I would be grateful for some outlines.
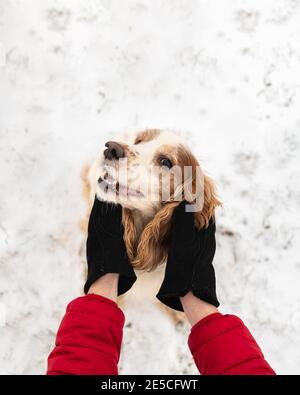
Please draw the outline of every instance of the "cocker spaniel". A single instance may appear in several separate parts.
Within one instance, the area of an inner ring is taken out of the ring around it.
[[[195,226],[202,228],[207,226],[215,211],[216,207],[220,205],[220,201],[217,195],[214,182],[202,170],[197,159],[179,136],[170,131],[155,129],[148,129],[137,133],[125,133],[114,140],[106,143],[104,150],[93,164],[85,169],[83,178],[86,186],[86,195],[91,207],[95,194],[102,200],[121,204],[123,208],[124,239],[130,261],[135,269],[143,271],[152,271],[166,260],[170,238],[170,230],[172,214],[175,208],[183,198],[191,204],[190,209],[195,211]]]

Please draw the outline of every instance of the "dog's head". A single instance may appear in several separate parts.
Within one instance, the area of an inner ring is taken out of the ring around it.
[[[168,201],[171,197],[167,198],[163,193],[166,188],[166,183],[163,177],[168,175],[171,168],[178,163],[179,156],[177,151],[180,144],[179,138],[173,133],[151,129],[134,134],[126,133],[112,141],[106,142],[106,148],[100,161],[100,175],[98,181],[97,195],[101,198],[111,202],[120,203],[124,208],[142,210],[145,214],[154,215],[162,206],[163,200]]]
[[[129,257],[136,268],[150,270],[154,268],[166,258],[169,239],[169,232],[173,210],[183,199],[191,203],[190,209],[195,211],[195,223],[199,228],[207,226],[209,221],[213,217],[215,208],[220,204],[215,192],[214,183],[201,169],[198,161],[179,136],[169,131],[163,131],[155,129],[150,129],[133,134],[126,133],[112,141],[107,142],[103,153],[96,163],[97,183],[96,193],[100,199],[123,205],[123,222],[125,230],[124,237]],[[137,231],[136,221],[137,213],[147,220],[142,230]]]

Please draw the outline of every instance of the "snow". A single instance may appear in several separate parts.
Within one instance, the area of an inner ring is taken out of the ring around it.
[[[55,334],[67,303],[81,293],[85,274],[84,237],[78,225],[85,212],[80,173],[85,162],[93,160],[113,133],[127,129],[138,130],[147,127],[169,128],[180,131],[216,182],[225,207],[217,212],[218,248],[215,260],[221,311],[239,315],[249,327],[271,365],[279,374],[300,374],[300,277],[299,233],[300,221],[299,140],[300,118],[300,0],[193,0],[127,0],[60,0],[8,0],[0,2],[0,189],[0,372],[12,374],[37,374],[45,372],[47,356],[54,344]],[[155,304],[143,302],[126,307],[127,323],[120,367],[121,373],[183,374],[196,372],[186,344],[189,325],[175,326]]]

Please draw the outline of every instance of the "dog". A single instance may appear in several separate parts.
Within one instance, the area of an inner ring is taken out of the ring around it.
[[[99,199],[109,202],[122,205],[122,220],[124,228],[124,240],[128,256],[135,270],[141,274],[150,273],[150,280],[148,275],[148,284],[139,286],[143,299],[146,293],[157,291],[163,275],[163,270],[154,270],[160,267],[166,262],[170,240],[171,219],[174,210],[183,198],[190,204],[190,210],[195,211],[195,225],[198,229],[207,227],[210,220],[214,218],[215,210],[221,203],[216,191],[215,183],[201,168],[199,162],[180,136],[169,130],[147,129],[136,133],[126,132],[115,139],[106,143],[104,149],[92,165],[85,166],[83,176],[85,197],[89,203],[89,212],[92,206],[96,194]],[[82,227],[87,228],[87,219]]]

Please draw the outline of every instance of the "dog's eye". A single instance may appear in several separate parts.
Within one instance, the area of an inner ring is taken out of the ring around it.
[[[171,161],[167,158],[161,158],[160,161],[161,166],[167,167],[167,168],[171,169],[173,166]]]
[[[137,145],[141,143],[142,141],[142,139],[137,139],[134,143],[134,145]]]

